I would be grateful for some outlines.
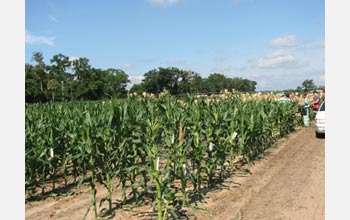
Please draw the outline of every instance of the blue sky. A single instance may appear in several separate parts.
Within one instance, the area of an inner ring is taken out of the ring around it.
[[[171,66],[194,71],[205,77],[212,73],[221,73],[228,77],[240,77],[257,81],[257,90],[275,90],[296,88],[306,79],[313,79],[316,85],[324,85],[325,75],[325,0],[174,0],[60,0],[25,0],[25,61],[30,64],[33,51],[43,52],[47,65],[54,54],[61,53],[72,58],[85,57],[89,59],[91,65],[96,68],[116,68],[124,70],[130,77],[132,83],[139,83],[144,73],[154,68]]]

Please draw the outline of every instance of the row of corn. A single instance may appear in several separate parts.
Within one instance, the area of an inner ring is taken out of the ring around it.
[[[143,98],[129,97],[124,100],[60,103],[34,104],[26,106],[25,171],[27,200],[49,193],[60,191],[60,188],[78,187],[84,182],[89,182],[91,190],[92,206],[91,212],[95,220],[101,215],[96,196],[97,191],[96,182],[107,188],[107,195],[100,203],[107,202],[110,215],[114,213],[113,200],[121,199],[123,204],[131,199],[136,203],[141,203],[144,197],[151,197],[158,219],[177,218],[182,208],[190,206],[190,200],[202,197],[203,190],[218,184],[234,171],[237,158],[250,162],[260,155],[279,138],[291,132],[299,122],[294,113],[297,107],[293,104],[282,104],[267,99],[255,100],[244,100],[236,96],[222,98],[217,96],[214,102],[202,97],[186,96],[179,99],[168,95],[158,98]],[[113,198],[113,193],[118,187],[122,192],[122,198]]]

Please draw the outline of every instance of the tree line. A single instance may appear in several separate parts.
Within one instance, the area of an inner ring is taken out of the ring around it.
[[[89,64],[89,60],[86,58],[81,58],[70,60],[68,56],[61,54],[54,55],[50,61],[51,65],[45,64],[43,55],[39,52],[34,52],[32,58],[36,64],[34,65],[27,63],[25,65],[25,100],[30,103],[35,102],[60,101],[85,100],[95,100],[109,98],[113,96],[120,97],[126,96],[127,92],[126,87],[129,82],[128,76],[123,70],[110,68],[105,70],[94,68]]]
[[[144,78],[140,84],[134,84],[130,91],[131,92],[138,92],[144,91],[157,94],[163,91],[167,90],[173,95],[179,95],[187,93],[193,94],[204,93],[208,94],[213,93],[219,93],[226,89],[234,89],[238,91],[247,92],[254,92],[256,88],[257,82],[246,79],[236,77],[234,78],[229,78],[219,73],[215,73],[211,74],[206,78],[202,78],[198,73],[188,70],[183,70],[173,67],[166,68],[158,67],[160,68],[151,70],[144,74]]]
[[[50,60],[50,64],[45,64],[42,52],[34,52],[32,58],[35,64],[25,63],[25,99],[27,103],[56,101],[91,100],[108,99],[112,97],[121,98],[126,97],[129,92],[135,92],[140,93],[145,92],[157,94],[165,90],[174,95],[179,95],[187,93],[195,94],[202,93],[217,93],[221,92],[225,89],[233,89],[244,92],[254,92],[256,88],[257,82],[237,77],[229,78],[219,73],[210,74],[207,78],[202,78],[199,73],[191,71],[179,69],[175,67],[164,68],[160,67],[149,71],[144,74],[144,78],[141,83],[133,85],[128,92],[127,86],[130,82],[129,77],[123,70],[114,68],[102,69],[92,67],[87,58],[79,58],[72,60],[67,56],[60,54],[54,55]]]

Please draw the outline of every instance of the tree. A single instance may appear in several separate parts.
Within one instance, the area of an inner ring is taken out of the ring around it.
[[[40,91],[40,92],[36,94],[35,100],[38,102],[43,102],[48,100],[47,96],[46,98],[46,93],[44,85],[46,85],[48,80],[47,77],[47,70],[48,66],[44,63],[44,58],[42,53],[40,52],[33,52],[32,61],[34,60],[37,64],[30,69],[26,69],[26,71],[32,71],[33,77],[35,74],[35,80],[34,78],[30,79],[31,83],[36,84]]]
[[[312,79],[308,79],[304,80],[302,84],[302,88],[303,88],[305,92],[307,92],[315,89],[316,87]]]
[[[135,84],[130,88],[129,92],[132,93],[136,92],[136,93],[140,95],[141,94],[145,91],[145,88],[144,88],[142,83],[138,83],[140,84]]]
[[[56,79],[52,79],[48,82],[47,87],[47,88],[50,92],[51,90],[52,96],[52,102],[56,101],[55,100],[55,94],[57,91],[57,90],[59,87],[60,86],[58,81]]]
[[[39,84],[40,85],[40,81],[38,76],[37,74],[34,70],[34,66],[30,64],[25,64],[25,98],[26,102],[40,102],[40,93],[41,95],[40,86],[37,85]]]
[[[104,98],[104,83],[103,78],[105,74],[104,70],[93,68],[92,67],[89,71],[84,73],[84,78],[81,79],[77,82],[79,83],[76,91],[77,93],[77,97],[78,99],[87,100],[96,100]]]
[[[174,67],[164,68],[159,67],[158,70],[156,69],[151,70],[144,74],[144,78],[142,81],[142,86],[145,88],[146,92],[158,94],[163,91],[167,90],[172,94],[174,95],[179,94],[179,81],[178,81],[181,76],[181,71],[177,68]]]
[[[207,80],[206,86],[209,88],[209,92],[218,93],[220,93],[224,88],[225,90],[226,82],[226,78],[223,74],[217,73],[212,73],[214,74],[210,74]]]
[[[202,91],[208,92],[212,92],[217,93],[221,92],[225,89],[236,89],[237,91],[246,92],[254,92],[257,84],[256,81],[240,78],[234,77],[236,78],[228,78],[223,75],[224,74],[217,73],[216,73],[209,75],[209,77],[208,78],[203,80],[203,86],[204,84]]]
[[[71,82],[71,87],[74,92],[73,98],[76,99],[82,99],[86,98],[84,97],[87,92],[87,86],[89,79],[89,74],[92,68],[87,58],[81,58],[74,60],[72,63],[73,76],[73,80]]]
[[[246,79],[238,78],[238,80],[240,83],[240,84],[237,88],[238,91],[247,92],[254,92],[256,88],[257,83],[254,81],[253,81]]]
[[[44,59],[42,53],[38,52],[34,52],[33,55],[32,60],[34,59],[37,63],[37,64],[34,69],[34,70],[37,74],[40,84],[40,91],[43,92],[43,81],[46,77],[45,76],[45,68],[46,66],[43,60]]]
[[[126,87],[127,85],[130,81],[127,74],[123,71],[123,70],[110,68],[106,70],[104,78],[104,85],[105,83],[104,94],[108,97],[112,97],[112,96],[120,98],[126,96],[127,92]]]
[[[193,92],[192,84],[191,82],[193,81],[195,76],[196,76],[196,73],[190,70],[178,70],[177,77],[178,90],[177,93],[182,94],[187,93],[191,93]]]
[[[190,81],[190,92],[193,93],[199,93],[203,92],[203,80],[201,76],[197,73],[193,73],[192,79]]]
[[[60,91],[61,95],[60,99],[63,101],[64,100],[69,97],[68,96],[68,86],[63,86],[69,84],[71,79],[70,75],[67,71],[71,66],[72,64],[68,56],[66,56],[60,53],[61,54],[54,55],[52,59],[50,61],[52,64],[49,69],[50,69],[50,78],[52,79],[56,79],[61,85],[62,86],[57,89]]]
[[[130,90],[130,92],[138,92],[138,93],[143,91],[156,94],[161,92],[167,90],[174,95],[188,93],[219,93],[226,89],[235,89],[239,91],[250,92],[254,92],[256,88],[257,82],[246,79],[238,78],[226,78],[223,74],[217,73],[210,74],[208,78],[202,78],[199,74],[189,70],[181,70],[174,67],[164,68],[158,67],[160,68],[151,70],[144,74],[144,78],[142,83],[134,85]]]
[[[130,82],[128,76],[123,70],[110,68],[106,70],[93,68],[89,63],[88,58],[81,58],[71,61],[70,62],[69,57],[62,54],[55,55],[50,59],[51,65],[45,65],[42,53],[38,52],[34,52],[32,60],[36,61],[36,65],[28,64],[25,65],[25,92],[26,102],[30,103],[35,102],[58,101],[79,99],[82,100],[95,100],[113,97],[117,97],[119,98],[126,97],[127,92],[126,88],[128,83]]]
[[[89,60],[86,58],[80,58],[73,61],[72,60],[72,64],[73,74],[75,79],[80,80],[84,78],[86,74],[90,71],[92,67],[91,66],[89,63]]]

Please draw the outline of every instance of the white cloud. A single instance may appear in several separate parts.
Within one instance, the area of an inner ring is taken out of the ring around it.
[[[149,3],[155,6],[170,6],[175,4],[179,2],[181,0],[147,0]]]
[[[297,41],[295,36],[291,35],[289,35],[281,37],[271,40],[269,43],[270,46],[273,47],[288,47],[295,46],[297,45]]]
[[[142,75],[130,75],[129,78],[131,80],[137,80],[142,81],[140,80],[144,79],[144,76]]]
[[[130,88],[133,84],[137,84],[141,83],[144,78],[144,76],[142,75],[129,75],[130,85],[129,84]]]
[[[28,32],[26,32],[25,35],[25,43],[28,44],[43,44],[50,45],[50,46],[54,45],[55,36],[37,36],[33,35]]]
[[[260,68],[272,68],[279,67],[287,63],[291,63],[295,62],[296,59],[295,58],[291,53],[285,50],[277,50],[270,54],[258,59],[256,65]]]
[[[127,87],[128,91],[134,84],[140,84],[144,78],[144,76],[142,75],[129,75],[128,79],[130,80],[130,83],[128,83]]]
[[[130,64],[123,64],[122,67],[123,69],[127,69],[132,67],[132,65]]]
[[[50,19],[51,20],[55,22],[58,23],[58,20],[53,16],[50,15],[48,16]]]

